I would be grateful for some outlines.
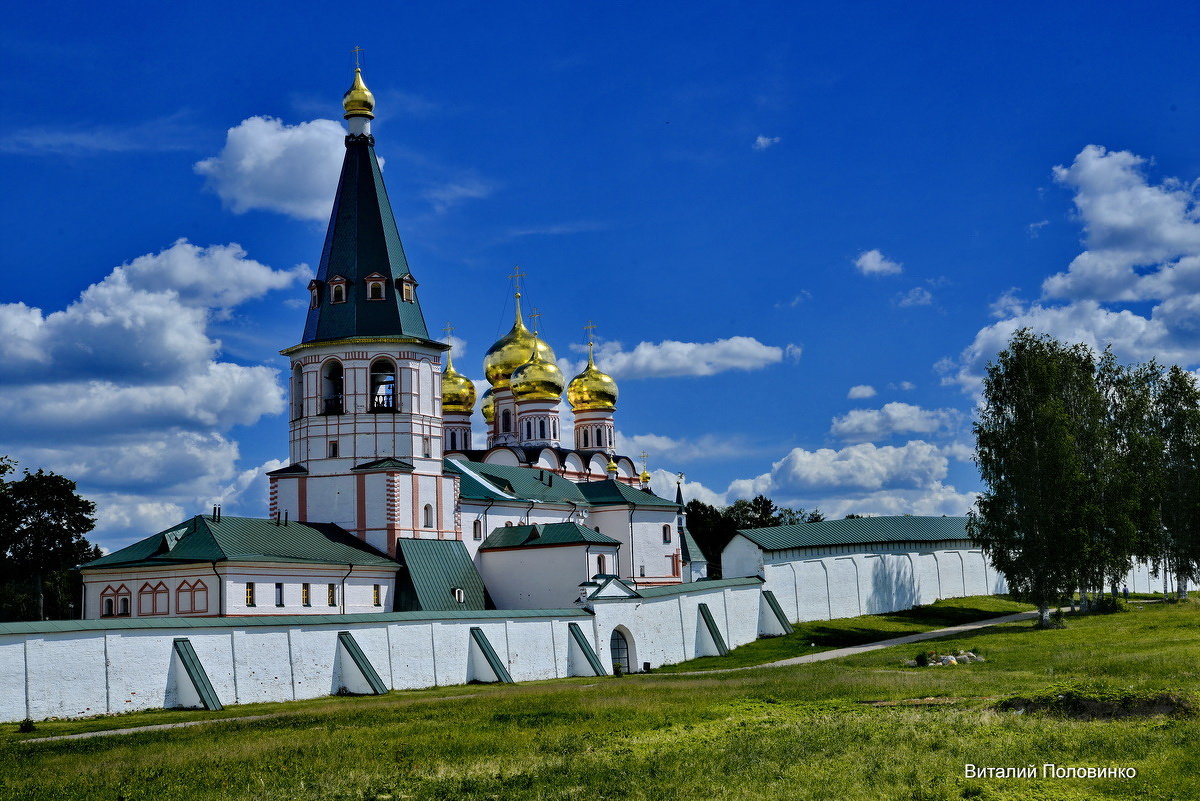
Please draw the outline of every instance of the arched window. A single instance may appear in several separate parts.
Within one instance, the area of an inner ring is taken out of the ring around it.
[[[193,611],[192,607],[193,603],[192,598],[192,586],[190,582],[185,580],[178,586],[176,594],[176,610],[177,614],[187,614]]]
[[[423,526],[426,528],[434,528],[434,515],[432,505],[426,504],[423,509]]]
[[[463,589],[459,588],[452,588],[451,593],[454,600],[458,603],[465,603],[465,593]]]
[[[383,282],[373,281],[368,284],[368,300],[384,300],[384,287]]]
[[[331,298],[331,303],[337,304],[345,302],[345,289],[344,285],[339,284],[332,287]]]
[[[401,294],[403,301],[411,303],[415,301],[415,289],[416,283],[411,275],[405,275],[401,280]]]
[[[319,305],[320,299],[320,286],[314,279],[308,286],[310,293],[310,309],[315,309]]]
[[[542,419],[539,423],[539,435],[541,439],[545,439],[547,434],[546,425],[546,421]]]
[[[202,580],[196,580],[192,586],[192,606],[191,611],[194,613],[207,613],[208,609],[208,589],[206,583]]]
[[[504,526],[506,527],[510,527],[513,525],[511,521],[505,521]]]
[[[451,450],[457,449],[457,432],[453,430],[448,430],[449,440],[449,445]]]
[[[390,359],[380,358],[373,362],[370,369],[371,407],[373,411],[391,412],[396,410],[396,366]]]
[[[477,541],[482,540],[482,521],[478,520],[474,520],[472,529],[473,531],[473,539]]]
[[[291,387],[292,418],[297,419],[303,417],[303,375],[301,367],[298,364],[293,367]]]
[[[601,575],[607,574],[606,565],[606,559],[605,555],[601,554],[597,556],[597,573]]]
[[[118,598],[118,616],[129,616],[130,612],[131,600],[129,594]]]
[[[115,614],[119,616],[128,616],[130,612],[130,590],[122,584],[115,588],[110,585],[106,586],[101,593],[102,613],[107,616],[111,616]]]
[[[510,433],[512,423],[510,410],[502,410],[501,419],[501,433]]]
[[[343,367],[339,361],[331,359],[322,366],[322,414],[329,415],[342,414],[344,410],[343,397]]]
[[[588,430],[584,429],[582,433],[582,447],[586,449],[589,447],[589,439]]]
[[[114,599],[110,597],[103,600],[103,616],[113,616],[115,608],[114,605]]]
[[[670,525],[664,524],[662,527],[662,538],[663,543],[671,543],[672,539],[672,529]]]

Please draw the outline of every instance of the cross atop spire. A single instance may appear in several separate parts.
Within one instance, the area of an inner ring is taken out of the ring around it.
[[[350,51],[354,54],[355,62],[355,68],[361,68],[360,57],[360,53],[363,52],[363,48],[360,46],[356,46]]]
[[[519,266],[514,265],[513,272],[508,278],[513,281],[514,291],[517,298],[521,298],[521,280],[527,275],[520,270]]]
[[[639,457],[642,461],[643,471],[647,470],[648,460],[649,455],[644,449]]]
[[[543,316],[541,311],[536,307],[532,307],[529,317],[533,320],[533,330],[536,336],[539,330],[540,318]]]

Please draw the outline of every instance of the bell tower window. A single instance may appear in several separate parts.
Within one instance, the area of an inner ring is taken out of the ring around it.
[[[341,363],[336,360],[331,360],[322,367],[322,415],[335,415],[344,413],[343,394],[343,369]]]
[[[330,294],[330,300],[331,304],[338,304],[346,302],[347,296],[347,288],[348,280],[339,274],[329,280]]]
[[[373,301],[385,299],[385,276],[377,272],[375,272],[365,277],[367,292],[367,299]]]
[[[510,433],[512,424],[511,421],[511,412],[508,410],[503,410],[501,414],[501,433]]]
[[[396,410],[396,365],[388,359],[382,358],[372,363],[370,372],[371,390],[371,409],[376,412],[390,412]]]

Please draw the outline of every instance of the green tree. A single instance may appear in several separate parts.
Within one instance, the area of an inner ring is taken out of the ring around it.
[[[45,619],[47,583],[59,588],[65,580],[64,573],[100,555],[100,551],[84,537],[94,526],[94,504],[76,494],[74,482],[62,476],[40,470],[33,473],[27,471],[18,481],[7,481],[0,477],[0,551],[9,570],[9,593],[22,575],[32,581],[36,619]],[[11,463],[7,463],[5,474],[11,471]]]
[[[1030,599],[1039,609],[1038,626],[1048,626],[1050,606],[1078,585],[1095,552],[1088,544],[1102,528],[1103,513],[1091,482],[1099,465],[1094,465],[1098,422],[1093,417],[1104,404],[1098,401],[1093,354],[1083,346],[1068,346],[1023,328],[1014,334],[1006,349],[988,366],[980,407],[973,427],[977,444],[977,461],[985,487],[969,517],[969,535],[1005,577],[1011,589]]]
[[[1163,472],[1161,513],[1162,531],[1161,552],[1165,570],[1173,571],[1177,578],[1180,597],[1186,597],[1187,582],[1196,580],[1200,562],[1200,391],[1193,376],[1177,366],[1173,366],[1168,373],[1158,397],[1158,408],[1161,425]]]

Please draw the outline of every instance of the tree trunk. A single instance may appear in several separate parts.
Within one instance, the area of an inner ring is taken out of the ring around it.
[[[1187,581],[1186,577],[1182,576],[1177,576],[1177,597],[1181,600],[1185,600],[1188,598]]]
[[[44,607],[44,597],[42,575],[40,571],[34,573],[35,583],[35,591],[37,599],[37,615],[39,621],[45,620]]]
[[[1050,610],[1048,605],[1039,602],[1038,609],[1038,613],[1037,628],[1049,628],[1051,624],[1050,617]]]

